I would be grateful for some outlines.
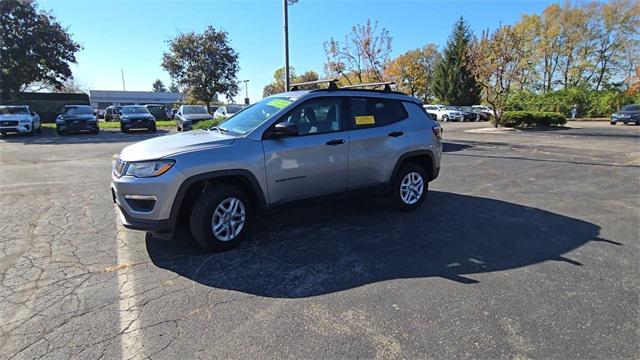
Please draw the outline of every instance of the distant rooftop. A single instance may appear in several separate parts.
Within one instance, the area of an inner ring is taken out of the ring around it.
[[[103,90],[90,90],[89,95],[92,103],[99,102],[115,102],[138,103],[175,103],[180,101],[181,97],[181,93],[167,92],[137,91],[125,91]]]

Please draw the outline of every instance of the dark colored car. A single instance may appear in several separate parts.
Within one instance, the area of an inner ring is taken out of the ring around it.
[[[146,104],[148,105],[144,105],[155,118],[157,120],[168,120],[167,112],[164,105],[158,104]]]
[[[195,124],[201,121],[212,120],[213,116],[209,113],[205,105],[182,105],[178,110],[175,116],[176,123],[178,131],[188,131],[192,129]]]
[[[476,114],[470,111],[464,109],[464,107],[456,106],[458,107],[454,107],[462,114],[463,118],[462,122],[463,121],[476,121],[477,116],[476,115]]]
[[[91,106],[87,105],[65,105],[56,119],[56,130],[58,135],[63,135],[67,133],[87,131],[94,134],[98,134],[100,129],[99,130],[98,120]]]
[[[131,105],[129,106],[123,106],[115,117],[120,123],[121,132],[126,133],[133,129],[146,129],[153,132],[156,132],[156,125],[155,118],[144,105]]]
[[[620,110],[611,115],[611,124],[616,125],[619,121],[624,123],[625,125],[629,123],[635,123],[636,125],[640,125],[640,104],[631,104],[625,106]]]
[[[489,115],[485,112],[479,110],[469,106],[462,106],[464,107],[460,107],[463,111],[468,112],[474,115],[474,117],[473,121],[488,121],[489,119]]]

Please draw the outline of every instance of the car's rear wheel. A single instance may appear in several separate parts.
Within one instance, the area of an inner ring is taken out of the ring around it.
[[[122,126],[121,125],[121,129],[120,127],[122,133],[128,133],[129,131],[126,127]]]
[[[394,179],[392,192],[393,200],[396,204],[397,208],[403,211],[409,211],[414,210],[420,206],[425,199],[428,191],[428,176],[423,168],[415,164],[405,164],[400,170]]]
[[[225,185],[219,185],[202,193],[196,201],[192,209],[190,221],[192,235],[198,244],[206,251],[222,251],[227,250],[235,246],[245,238],[248,232],[252,217],[249,199],[243,190],[235,186]]]
[[[610,123],[611,125],[615,125],[618,123],[614,121],[611,121]]]

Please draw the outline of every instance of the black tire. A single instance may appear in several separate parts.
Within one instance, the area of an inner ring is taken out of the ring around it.
[[[97,135],[97,133],[98,135],[100,131],[99,127],[96,127],[96,129],[92,131],[92,133]]]
[[[150,132],[157,132],[157,127],[155,126],[151,127],[149,129]]]
[[[613,121],[609,123],[612,125],[616,125],[618,123]]]
[[[41,123],[37,130],[37,133],[40,134],[42,133],[42,126]]]
[[[62,136],[65,134],[64,131],[62,131],[57,125],[56,130],[57,135]]]
[[[249,233],[253,218],[250,199],[242,189],[235,186],[227,185],[219,185],[207,190],[199,196],[192,208],[190,222],[191,232],[196,242],[206,251],[223,251],[231,249],[241,242]],[[214,235],[212,227],[212,221],[216,208],[229,198],[237,198],[241,203],[245,210],[245,220],[239,233],[236,237],[226,241],[221,240]]]
[[[446,115],[442,115],[442,121],[444,122],[448,122],[448,116]]]
[[[182,131],[182,129],[179,125],[175,125],[177,126],[177,131],[180,132]]]
[[[392,200],[397,208],[402,211],[411,211],[417,209],[424,201],[428,192],[428,177],[426,171],[420,166],[411,163],[403,165],[396,175],[393,182],[392,196]],[[401,185],[404,178],[411,173],[416,173],[420,175],[423,185],[423,190],[418,200],[413,203],[408,203],[403,200],[401,193]]]
[[[125,127],[121,126],[121,128],[120,128],[122,133],[127,133],[130,131]]]

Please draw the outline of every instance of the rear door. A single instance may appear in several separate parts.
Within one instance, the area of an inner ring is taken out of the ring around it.
[[[299,105],[283,116],[278,122],[287,122],[297,124],[299,131],[298,136],[275,139],[264,139],[263,143],[270,204],[346,190],[347,182],[348,151],[349,145],[348,133],[345,129],[344,120],[344,102],[341,98],[327,97],[321,97],[308,100]]]
[[[403,126],[403,120],[408,119],[408,114],[401,101],[392,99],[367,97],[355,97],[349,99],[348,105],[349,111],[348,119],[352,130],[349,131],[350,144],[349,149],[349,164],[348,185],[350,189],[388,182],[398,159],[411,144],[411,140]]]

